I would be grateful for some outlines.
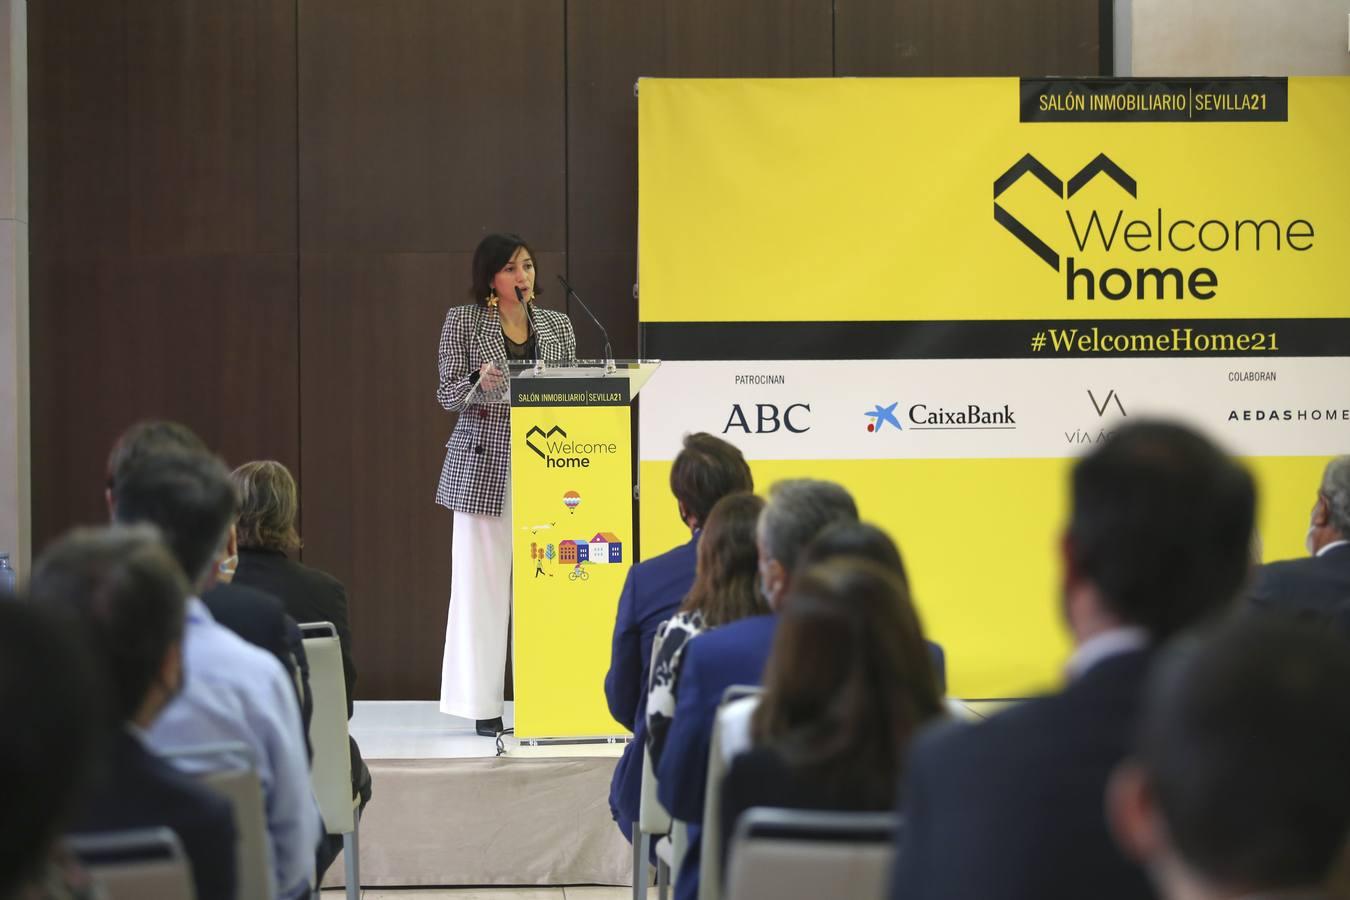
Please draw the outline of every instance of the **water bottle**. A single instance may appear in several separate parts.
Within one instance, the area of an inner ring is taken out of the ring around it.
[[[10,565],[8,553],[0,553],[0,594],[14,595],[17,584],[17,575],[14,569]]]

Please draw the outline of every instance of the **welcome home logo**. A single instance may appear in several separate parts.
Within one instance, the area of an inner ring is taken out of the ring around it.
[[[525,439],[526,446],[543,460],[548,468],[589,468],[593,459],[618,454],[617,442],[574,442],[569,439],[566,431],[559,426],[552,426],[546,431],[538,425],[528,428]]]
[[[1135,178],[1107,154],[1101,152],[1066,181],[1028,152],[994,181],[994,220],[1053,270],[1063,273],[1065,300],[1096,300],[1099,293],[1105,301],[1136,300],[1208,301],[1218,296],[1220,277],[1214,266],[1148,265],[1150,255],[1192,254],[1218,266],[1226,254],[1292,251],[1303,252],[1312,249],[1315,231],[1310,220],[1298,218],[1283,222],[1269,218],[1226,218],[1170,215],[1160,204],[1151,216],[1139,216],[1135,207],[1121,205],[1075,212],[1067,203],[1099,175],[1107,177],[1131,200],[1138,200],[1139,185]],[[1064,202],[1064,231],[1049,238],[1035,233],[998,200],[1026,174]],[[1112,262],[1145,263],[1091,267],[1080,262],[1075,253],[1104,254]],[[1050,241],[1061,247],[1073,247],[1065,256]]]

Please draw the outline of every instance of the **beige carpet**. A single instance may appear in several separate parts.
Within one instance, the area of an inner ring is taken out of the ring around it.
[[[616,758],[608,756],[368,760],[374,781],[374,795],[364,814],[360,832],[361,882],[366,886],[631,884],[631,849],[610,816],[607,797]],[[340,856],[326,875],[324,887],[343,884],[343,862]]]

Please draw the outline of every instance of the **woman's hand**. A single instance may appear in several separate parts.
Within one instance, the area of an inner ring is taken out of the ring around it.
[[[503,373],[496,366],[494,362],[489,361],[480,366],[478,384],[483,390],[492,391],[496,390],[501,386],[503,379]]]

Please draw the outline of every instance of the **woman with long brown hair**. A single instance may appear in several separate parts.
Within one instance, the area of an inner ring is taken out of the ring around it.
[[[700,535],[694,584],[676,614],[658,628],[655,640],[661,648],[653,655],[646,713],[648,749],[654,766],[659,760],[675,709],[680,661],[687,642],[702,631],[750,616],[769,613],[769,609],[756,587],[758,561],[755,528],[765,500],[749,493],[734,493],[724,497],[713,506]]]
[[[904,581],[896,573],[872,561],[855,557],[837,557],[799,571],[781,610],[773,648],[765,673],[765,692],[750,724],[754,748],[734,759],[721,789],[723,833],[730,836],[739,814],[754,806],[844,810],[891,810],[908,743],[922,726],[941,714],[943,707],[921,627]]]

